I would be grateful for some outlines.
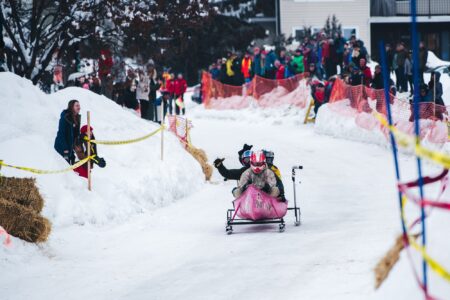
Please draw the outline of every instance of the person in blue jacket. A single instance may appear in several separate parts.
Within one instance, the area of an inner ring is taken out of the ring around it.
[[[63,110],[60,117],[57,135],[55,139],[54,147],[57,152],[71,165],[75,163],[75,154],[74,147],[77,140],[80,135],[80,123],[81,119],[80,110],[80,103],[76,100],[69,101],[67,109]]]
[[[275,79],[276,70],[275,63],[275,62],[277,58],[275,52],[272,50],[270,50],[267,54],[266,56],[264,70],[265,68],[265,77],[269,79]]]

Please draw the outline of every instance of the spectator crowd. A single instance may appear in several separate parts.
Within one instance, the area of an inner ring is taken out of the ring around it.
[[[153,60],[137,65],[133,64],[133,66],[120,59],[114,59],[110,50],[101,50],[98,60],[93,62],[94,66],[93,71],[89,73],[83,72],[77,72],[70,74],[66,80],[63,79],[63,67],[59,64],[55,63],[53,67],[52,74],[45,83],[40,85],[44,91],[49,92],[56,90],[62,87],[73,86],[79,87],[90,90],[98,94],[103,95],[122,106],[138,111],[142,118],[156,122],[161,122],[162,114],[185,114],[184,95],[187,89],[187,83],[181,72],[176,75],[167,68],[163,68],[162,72],[158,72]]]
[[[256,46],[247,50],[244,54],[229,52],[225,58],[219,59],[208,68],[212,78],[225,84],[238,86],[250,82],[254,76],[257,76],[273,80],[282,80],[301,74],[308,78],[315,104],[316,113],[320,106],[328,101],[335,79],[340,78],[345,81],[348,85],[355,86],[363,85],[375,89],[384,89],[383,73],[380,65],[376,65],[373,73],[368,64],[370,58],[363,41],[353,35],[347,41],[340,32],[331,37],[322,31],[310,38],[306,36],[295,50],[291,51],[281,47],[277,48],[269,46],[265,48]],[[412,98],[413,92],[413,66],[412,51],[408,50],[403,42],[399,42],[393,48],[390,44],[386,44],[387,62],[390,76],[388,80],[390,92],[394,95],[398,92],[405,93],[409,92],[409,97]],[[442,98],[442,85],[440,81],[440,73],[432,72],[430,81],[427,85],[423,79],[429,52],[422,41],[419,47],[419,56],[420,102],[434,102],[440,105],[445,105]]]

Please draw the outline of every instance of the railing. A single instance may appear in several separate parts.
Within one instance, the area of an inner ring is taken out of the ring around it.
[[[371,16],[411,16],[410,5],[410,0],[371,0]],[[446,15],[450,16],[450,0],[417,0],[417,16],[441,16]]]

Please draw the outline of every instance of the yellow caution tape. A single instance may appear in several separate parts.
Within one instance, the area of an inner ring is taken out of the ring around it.
[[[155,131],[148,134],[144,136],[137,138],[128,140],[116,141],[110,141],[94,140],[90,140],[91,144],[92,143],[106,145],[121,145],[134,143],[142,141],[151,137],[155,135],[161,131],[165,129],[165,126],[161,126],[160,128]],[[86,136],[85,139],[85,141],[89,141],[89,140]]]
[[[416,145],[415,150],[416,154],[420,157],[433,161],[445,167],[446,169],[450,169],[450,156],[440,152],[430,150],[419,145]]]
[[[408,232],[406,232],[408,239],[410,245],[420,253],[423,258],[434,272],[442,278],[450,282],[450,272],[449,272],[440,264],[429,255],[426,251],[425,247],[424,247],[420,245],[415,241],[415,237],[410,235]],[[401,217],[403,220],[404,224],[408,224],[407,223],[405,215],[404,208],[408,200],[406,196],[404,194],[402,197],[402,202]]]
[[[423,258],[434,272],[442,278],[450,282],[450,273],[440,264],[431,257],[429,255],[426,251],[424,247],[416,243],[412,237],[408,235],[410,245],[415,249],[421,254]]]
[[[43,170],[26,167],[23,167],[11,165],[7,164],[2,161],[0,161],[0,166],[2,166],[12,168],[29,172],[37,174],[56,174],[68,172],[73,170],[83,165],[87,162],[95,157],[95,155],[90,156],[84,159],[65,169],[51,171],[53,170]]]
[[[434,162],[443,166],[448,169],[450,169],[450,156],[441,152],[436,151],[428,149],[420,145],[419,140],[414,137],[408,135],[399,131],[395,126],[389,125],[386,119],[382,115],[378,113],[374,113],[375,117],[379,120],[381,124],[389,129],[395,136],[399,145],[406,147],[414,146],[414,151],[417,156]]]

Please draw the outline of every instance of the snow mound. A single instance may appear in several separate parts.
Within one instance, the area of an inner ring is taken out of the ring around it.
[[[358,126],[356,123],[355,115],[358,113],[352,109],[348,109],[348,115],[331,110],[328,103],[320,107],[316,120],[314,128],[316,133],[329,135],[338,138],[342,138],[355,141],[380,145],[381,146],[387,146],[386,138],[380,130],[368,130]],[[350,100],[343,100],[333,105],[338,105],[347,106]]]
[[[165,160],[160,162],[160,136],[158,135],[139,143],[119,146],[98,146],[99,156],[104,157],[107,163],[106,169],[96,167],[93,171],[93,192],[87,191],[87,181],[73,172],[57,175],[37,175],[37,183],[46,201],[43,215],[50,219],[54,226],[63,226],[73,224],[99,224],[124,221],[134,214],[160,207],[187,196],[200,188],[204,178],[200,166],[182,147],[176,138],[170,134],[165,134]],[[157,129],[158,125],[142,120],[132,111],[124,110],[109,99],[80,88],[67,88],[51,95],[44,94],[29,81],[10,73],[0,73],[0,100],[2,108],[0,112],[0,158],[10,164],[49,170],[65,169],[68,163],[53,149],[60,114],[67,106],[67,102],[72,99],[79,99],[82,109],[82,125],[86,123],[86,111],[91,111],[91,122],[97,139],[104,140],[121,140],[139,137]],[[2,175],[7,176],[29,177],[35,175],[14,169],[2,168]]]
[[[433,69],[442,66],[450,66],[450,62],[444,61],[438,58],[432,51],[428,51],[428,57],[426,65],[428,68]]]

